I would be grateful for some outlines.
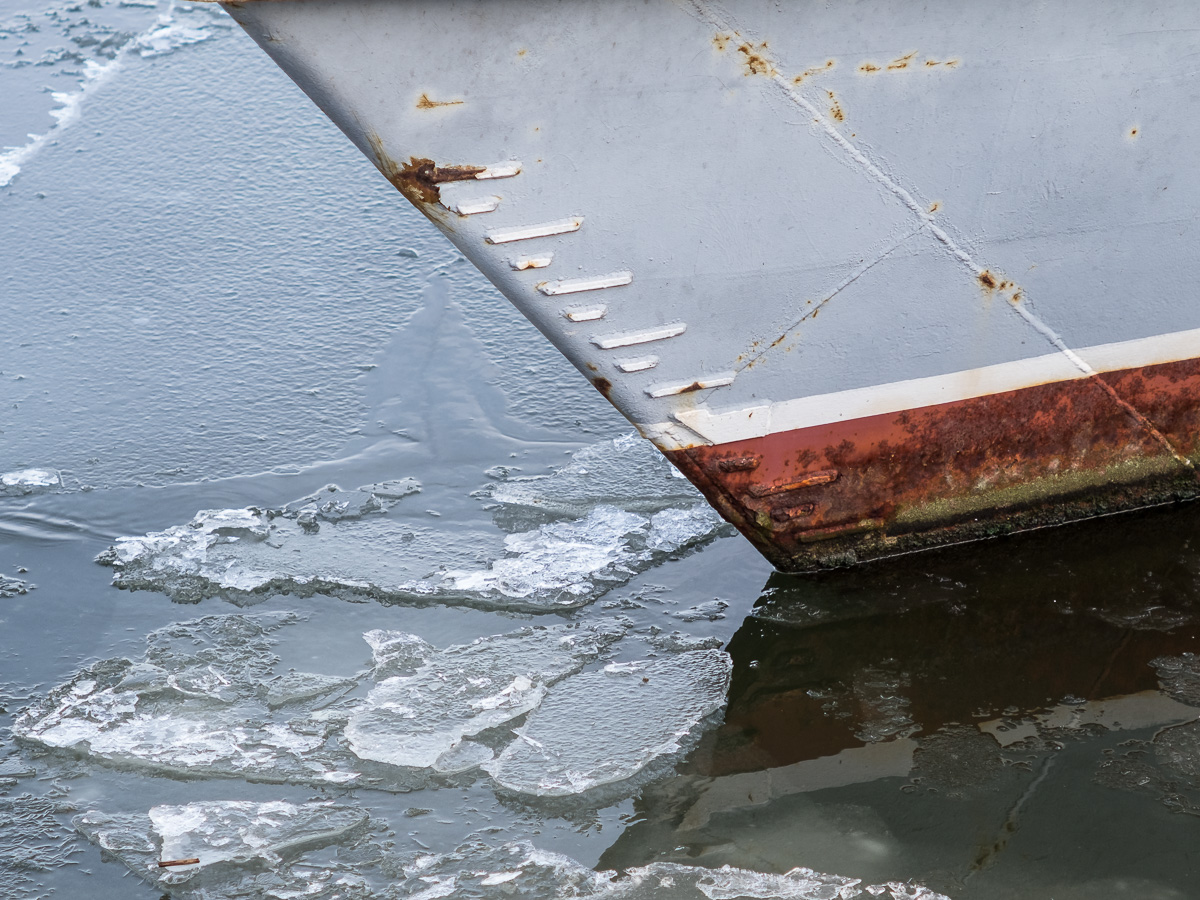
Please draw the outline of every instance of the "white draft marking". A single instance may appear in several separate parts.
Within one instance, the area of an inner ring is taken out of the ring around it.
[[[573,279],[565,279],[553,282],[548,282],[538,285],[538,291],[547,296],[551,296],[599,290],[631,284],[633,277],[632,272],[623,271],[602,276],[596,276]]]
[[[691,381],[657,385],[646,388],[645,393],[652,398],[656,399],[699,391],[708,390],[730,385],[735,381],[736,373],[731,372],[697,378]]]
[[[629,358],[615,361],[615,366],[621,371],[625,373],[634,373],[651,369],[656,367],[660,361],[657,355],[637,358]]]
[[[607,312],[607,306],[602,304],[590,306],[571,307],[563,311],[566,318],[573,322],[582,322],[598,320],[604,318]]]
[[[475,174],[475,179],[480,180],[487,180],[514,177],[522,171],[522,164],[518,161],[510,161],[486,166],[483,171]]]
[[[530,269],[538,269],[548,267],[552,262],[554,258],[554,252],[548,252],[543,254],[517,257],[509,259],[509,264],[512,269],[518,271],[522,271]]]
[[[484,237],[487,243],[494,245],[570,233],[578,231],[585,220],[581,215],[567,219],[535,225],[493,230]]]
[[[453,201],[441,200],[442,204],[448,209],[462,216],[468,216],[491,212],[498,208],[502,198],[493,195],[485,197]]]
[[[613,334],[593,337],[590,341],[599,348],[606,350],[642,344],[676,337],[683,334],[687,327],[685,323],[676,323],[642,331]]]

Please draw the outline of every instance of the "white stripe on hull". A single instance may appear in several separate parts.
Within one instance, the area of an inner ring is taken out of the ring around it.
[[[723,444],[809,427],[949,403],[1051,383],[1085,379],[1089,376],[1064,354],[1057,353],[953,373],[770,403],[723,412],[695,409],[677,412],[674,417],[709,444]],[[1200,329],[1083,348],[1075,352],[1096,373],[1119,371],[1200,357]],[[678,438],[678,428],[668,423],[641,426],[644,434],[660,436],[655,441],[665,451],[689,446]]]

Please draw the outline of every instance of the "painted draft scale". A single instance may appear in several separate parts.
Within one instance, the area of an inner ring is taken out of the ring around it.
[[[1197,66],[1200,3],[1169,0],[1150,6],[1118,0],[1019,0],[1001,5],[938,0],[921,4],[654,0],[239,0],[224,7],[384,174],[504,293],[519,310],[781,570],[822,568],[1195,496],[1200,455],[1200,307],[1194,264],[1200,244],[1200,79]]]

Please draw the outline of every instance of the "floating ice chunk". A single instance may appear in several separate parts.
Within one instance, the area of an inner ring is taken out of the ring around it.
[[[1191,653],[1184,653],[1177,657],[1158,657],[1151,662],[1157,673],[1161,689],[1173,699],[1193,707],[1200,707],[1200,657]]]
[[[675,506],[693,506],[701,500],[699,492],[687,481],[674,477],[675,470],[651,443],[633,433],[582,448],[574,453],[569,463],[550,475],[508,479],[490,487],[490,497],[506,505],[575,516],[585,515],[598,505],[614,505],[630,511],[653,512]]]
[[[156,886],[187,889],[202,881],[214,896],[250,896],[237,888],[248,872],[267,866],[278,867],[288,858],[342,841],[362,830],[369,818],[362,810],[331,803],[294,804],[285,802],[208,801],[176,806],[157,806],[144,815],[110,815],[94,810],[74,818],[75,828],[93,842],[125,863],[132,871]],[[158,861],[198,859],[198,864],[160,869]]]
[[[123,588],[156,590],[185,601],[220,594],[242,604],[278,591],[306,596],[318,593],[374,597],[383,600],[422,603],[439,602],[531,611],[570,609],[585,605],[616,584],[667,559],[673,553],[711,540],[725,525],[709,506],[661,511],[650,517],[609,506],[599,506],[582,519],[552,523],[502,539],[495,533],[459,534],[463,558],[474,563],[491,542],[496,548],[493,562],[428,575],[430,568],[445,559],[446,532],[432,532],[414,543],[420,529],[386,517],[347,515],[327,502],[274,511],[246,510],[203,511],[188,524],[141,536],[121,538],[96,560],[114,567],[113,583]]]
[[[168,626],[148,635],[145,660],[137,664],[124,659],[106,660],[88,668],[25,712],[13,725],[14,734],[47,748],[81,752],[110,765],[164,770],[189,775],[241,776],[272,780],[324,781],[326,772],[338,770],[336,755],[322,753],[330,726],[297,715],[301,695],[318,700],[347,681],[302,675],[290,681],[274,678],[273,630],[299,619],[289,613],[257,616],[216,616]],[[273,719],[270,701],[273,691],[287,713]]]
[[[4,599],[26,594],[35,586],[23,580],[0,573],[0,599]]]
[[[684,622],[715,621],[725,618],[725,611],[730,605],[726,602],[718,599],[671,613],[672,617]]]
[[[198,26],[180,24],[168,16],[161,16],[158,26],[138,36],[136,42],[137,52],[144,58],[162,56],[180,48],[208,40],[220,31],[217,22],[208,22]],[[124,0],[124,5],[130,5],[130,0]]]
[[[577,606],[616,584],[663,561],[670,553],[713,537],[724,526],[718,515],[707,506],[659,512],[650,518],[611,506],[598,506],[581,519],[545,524],[533,531],[510,535],[504,540],[508,556],[493,562],[487,570],[456,570],[445,573],[446,582],[457,591],[514,598],[559,597],[558,606]]]
[[[0,474],[0,496],[23,496],[43,492],[62,486],[61,476],[57,471],[37,468],[32,468]]]
[[[424,768],[433,767],[463,739],[511,721],[537,707],[550,685],[581,668],[624,634],[619,626],[603,624],[586,628],[530,628],[508,634],[482,638],[470,644],[452,646],[428,656],[412,675],[389,677],[372,688],[365,704],[352,713],[344,733],[351,750],[361,758],[403,767]]]
[[[639,665],[611,666],[602,671],[573,676],[555,687],[518,733],[518,737],[496,760],[483,766],[496,782],[509,790],[549,797],[568,796],[633,777],[656,759],[679,750],[681,741],[706,717],[724,705],[732,666],[728,654],[715,650],[694,650]]]
[[[364,633],[364,639],[370,646],[375,664],[373,675],[378,679],[384,678],[394,675],[404,675],[411,674],[428,658],[436,652],[434,647],[415,635],[397,631],[373,630]]]

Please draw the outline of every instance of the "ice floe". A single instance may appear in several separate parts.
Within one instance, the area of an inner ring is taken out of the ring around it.
[[[462,740],[511,721],[540,706],[550,686],[579,670],[624,634],[622,629],[616,627],[568,631],[525,630],[486,638],[431,653],[411,675],[397,675],[385,679],[372,688],[365,703],[351,714],[345,733],[350,748],[358,757],[399,766],[447,771],[462,768]],[[481,748],[472,750],[476,765],[492,757]]]
[[[341,842],[364,831],[370,819],[364,810],[329,802],[294,804],[286,802],[207,801],[173,806],[156,806],[144,814],[109,815],[94,809],[74,818],[76,830],[152,885],[177,893],[235,897],[254,896],[254,876],[266,869],[283,873],[304,853]],[[184,860],[198,860],[191,864],[160,866],[159,862],[178,862]]]
[[[653,449],[619,450],[620,440],[580,450],[570,463],[554,475],[504,482],[484,490],[488,499],[500,501],[497,520],[509,532],[468,528],[453,536],[386,513],[402,498],[420,487],[410,478],[340,492],[335,485],[278,509],[201,510],[188,524],[136,537],[123,537],[96,559],[114,568],[114,584],[124,588],[157,590],[184,601],[218,594],[243,605],[276,593],[368,597],[387,602],[458,604],[525,611],[567,610],[583,606],[611,588],[679,553],[704,544],[728,527],[686,482],[672,476],[670,467]],[[648,468],[654,475],[624,476],[621,454],[650,454],[658,459],[633,463],[635,473]]]
[[[705,718],[724,703],[730,668],[729,656],[718,650],[684,650],[651,661],[622,663],[594,671],[626,632],[616,621],[548,627],[533,626],[439,649],[409,633],[375,630],[364,635],[375,665],[350,678],[312,672],[280,671],[275,632],[301,620],[291,613],[205,617],[152,631],[142,660],[109,659],[90,666],[25,711],[13,725],[14,735],[24,743],[119,768],[165,772],[188,777],[237,777],[252,781],[339,784],[388,789],[434,786],[462,773],[488,773],[508,791],[562,797],[634,777],[699,734]],[[527,715],[525,729],[513,733]]]
[[[30,590],[36,587],[23,580],[0,573],[0,599],[4,599],[26,594]]]
[[[49,491],[62,485],[60,474],[55,470],[36,468],[29,468],[0,474],[0,497],[7,496],[22,496]]]
[[[634,777],[656,759],[676,752],[698,723],[724,705],[731,672],[730,656],[719,650],[692,650],[654,661],[611,664],[600,671],[582,674],[566,681],[543,702],[517,733],[518,737],[496,760],[482,766],[501,787],[549,798],[573,795]]]

